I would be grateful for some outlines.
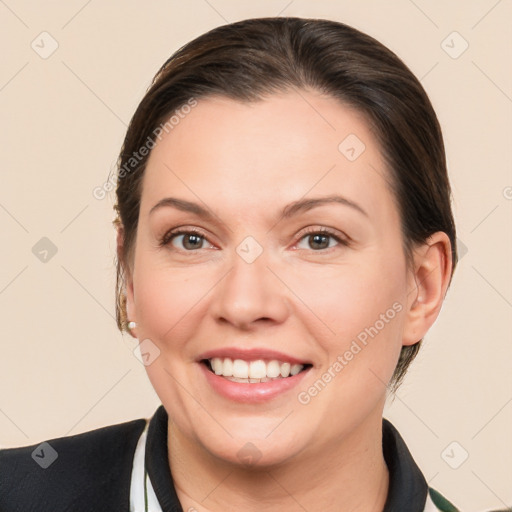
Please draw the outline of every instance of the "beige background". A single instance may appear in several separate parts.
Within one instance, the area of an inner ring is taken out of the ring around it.
[[[0,274],[0,307],[2,322],[0,370],[0,444],[4,447],[30,444],[136,418],[149,417],[160,403],[148,380],[143,365],[133,356],[134,340],[117,332],[114,319],[114,232],[111,225],[113,193],[102,200],[93,198],[92,189],[103,184],[114,165],[128,122],[156,70],[181,44],[218,25],[249,17],[281,15],[329,18],[345,22],[373,35],[397,53],[419,77],[432,100],[444,129],[461,254],[461,259],[440,317],[429,333],[424,347],[386,415],[401,432],[430,484],[467,512],[512,506],[512,173],[512,100],[511,35],[512,3],[508,0],[443,1],[439,0],[347,1],[266,0],[262,1],[197,0],[185,1],[56,1],[0,0],[2,63],[0,69],[1,149],[0,227],[2,236]],[[43,263],[32,249],[45,236],[58,250]],[[459,464],[466,451],[470,456],[457,470],[449,466]],[[469,48],[455,59],[467,41]]]

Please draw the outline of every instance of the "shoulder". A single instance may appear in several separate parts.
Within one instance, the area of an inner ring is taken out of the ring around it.
[[[134,453],[137,442],[146,424],[147,419],[138,419],[127,422],[100,428],[80,434],[52,439],[30,446],[0,450],[0,508],[2,512],[28,511],[35,510],[39,512],[50,511],[55,512],[71,510],[76,512],[129,509],[129,489]]]

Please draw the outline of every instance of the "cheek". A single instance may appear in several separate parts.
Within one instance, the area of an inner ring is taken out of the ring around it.
[[[391,377],[400,354],[405,305],[405,278],[399,257],[373,256],[371,261],[360,259],[358,264],[332,269],[329,275],[322,269],[297,279],[304,301],[314,314],[309,325],[310,332],[316,324],[318,336],[316,340],[322,347],[325,357],[323,361],[323,371],[328,371],[337,376],[336,383],[331,389],[333,402],[344,402],[350,396],[359,399],[372,396],[380,396]]]
[[[211,273],[195,269],[192,276],[191,269],[163,267],[157,263],[140,261],[138,271],[134,277],[134,300],[142,335],[156,340],[181,339],[190,329],[190,325],[201,306],[201,301],[205,299],[213,284]]]
[[[345,340],[354,337],[360,332],[378,322],[382,315],[395,318],[398,309],[402,309],[396,303],[402,304],[404,297],[405,282],[399,268],[387,265],[380,265],[376,262],[372,264],[364,264],[339,267],[313,269],[289,279],[294,281],[292,287],[296,294],[308,307],[312,314],[312,321],[316,321],[328,337],[335,335]]]

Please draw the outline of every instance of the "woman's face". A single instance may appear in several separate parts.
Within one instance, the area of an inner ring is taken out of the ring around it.
[[[143,344],[149,378],[169,414],[172,430],[207,454],[236,463],[277,464],[297,456],[305,458],[323,451],[333,454],[342,440],[380,424],[386,391],[403,343],[412,282],[405,265],[398,212],[386,182],[384,162],[375,139],[361,115],[329,97],[306,91],[285,93],[250,104],[219,97],[201,100],[154,146],[145,171],[132,273],[128,283],[128,319],[137,321],[136,336]]]

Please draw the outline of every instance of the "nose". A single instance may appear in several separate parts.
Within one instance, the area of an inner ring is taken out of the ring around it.
[[[256,260],[250,263],[246,261],[235,252],[233,256],[231,268],[214,289],[214,294],[210,305],[212,314],[217,322],[227,323],[239,329],[246,330],[254,329],[258,325],[270,325],[283,323],[289,315],[290,307],[288,289],[269,267],[264,251]]]

